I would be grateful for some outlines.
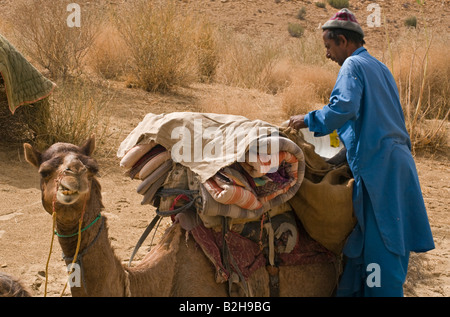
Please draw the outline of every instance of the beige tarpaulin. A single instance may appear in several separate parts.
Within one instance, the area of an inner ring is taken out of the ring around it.
[[[144,118],[120,145],[117,154],[119,158],[123,157],[127,151],[137,144],[149,144],[152,140],[172,151],[172,157],[178,156],[178,162],[192,170],[199,176],[202,183],[206,181],[222,168],[242,159],[255,141],[259,142],[264,135],[275,134],[279,131],[277,127],[261,120],[251,120],[241,116],[207,113],[183,112],[162,114],[147,114]]]

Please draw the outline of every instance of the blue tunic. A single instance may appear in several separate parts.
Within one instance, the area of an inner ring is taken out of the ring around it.
[[[364,219],[363,206],[363,182],[366,188],[373,206],[376,221],[386,248],[395,254],[406,255],[409,251],[424,252],[434,248],[434,244],[420,186],[415,163],[411,154],[411,143],[406,127],[395,80],[387,67],[369,54],[364,47],[360,47],[343,63],[330,98],[330,102],[320,110],[312,111],[305,116],[305,122],[311,131],[315,132],[315,136],[327,135],[336,129],[340,138],[347,150],[347,159],[355,180],[353,195],[354,211],[358,221],[345,246],[343,253],[350,257],[360,256],[363,248]]]

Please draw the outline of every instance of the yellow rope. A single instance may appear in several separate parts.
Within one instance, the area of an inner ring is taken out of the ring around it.
[[[87,197],[84,202],[84,204],[81,216],[80,215],[79,223],[78,236],[76,250],[71,264],[70,267],[71,269],[75,263],[76,262],[80,247],[81,241],[82,224],[86,207]],[[67,287],[68,279],[67,279],[63,289],[60,295],[60,297],[62,297]],[[68,272],[68,273],[70,277],[71,272]]]
[[[52,227],[52,236],[50,248],[45,271],[45,280],[44,297],[48,296],[47,295],[48,275],[48,268],[50,259],[52,252],[55,233],[56,221],[56,212],[55,208],[56,200],[56,191],[52,203],[52,218],[53,222]],[[81,241],[81,232],[82,224],[86,208],[87,200],[86,196],[83,207],[82,213],[79,220],[78,238],[77,243],[75,254],[72,261],[71,266],[75,263],[79,252]],[[57,191],[60,179],[61,179],[61,175],[55,180],[56,190]],[[60,295],[62,297],[67,287],[68,279],[67,279],[63,289]],[[68,272],[70,277],[70,272]]]
[[[46,265],[45,274],[45,282],[44,297],[48,296],[47,295],[48,276],[48,268],[50,259],[52,252],[54,237],[54,233],[56,221],[56,212],[53,212],[52,215],[53,220],[52,231],[52,236],[51,240],[50,249]]]

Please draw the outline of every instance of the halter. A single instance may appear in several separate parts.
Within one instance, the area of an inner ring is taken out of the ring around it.
[[[45,282],[44,297],[48,296],[47,295],[48,275],[48,267],[52,251],[54,238],[55,234],[59,237],[65,238],[72,237],[78,235],[76,250],[70,268],[76,263],[80,247],[81,241],[81,232],[85,231],[95,223],[102,216],[99,214],[96,219],[84,228],[81,228],[86,208],[87,202],[87,196],[85,200],[84,200],[82,213],[81,213],[79,221],[79,227],[78,231],[74,234],[70,235],[61,235],[56,232],[56,211],[55,207],[57,199],[57,192],[62,178],[65,173],[64,171],[61,171],[58,176],[55,180],[55,193],[52,202],[52,220],[53,218],[52,233],[53,231],[49,253],[46,265],[46,277]],[[60,295],[62,297],[67,286],[67,280]],[[103,221],[102,225],[96,238],[93,242],[95,242],[101,231],[103,227]]]

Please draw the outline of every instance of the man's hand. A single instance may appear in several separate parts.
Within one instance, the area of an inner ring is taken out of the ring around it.
[[[307,128],[307,126],[305,123],[304,119],[305,115],[295,115],[290,118],[289,124],[288,126],[293,128],[297,130],[304,128]]]

